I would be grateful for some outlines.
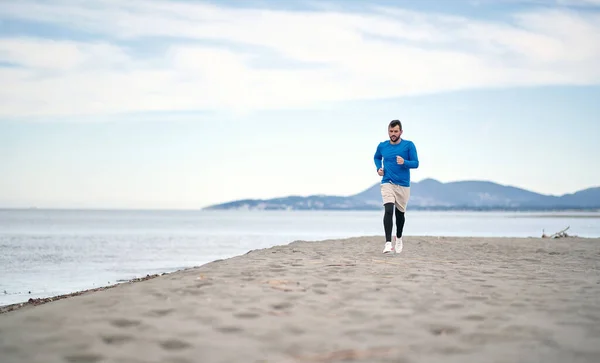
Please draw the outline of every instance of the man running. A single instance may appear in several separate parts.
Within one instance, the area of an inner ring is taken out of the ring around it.
[[[389,140],[381,142],[377,147],[374,157],[375,165],[379,176],[382,176],[381,185],[381,192],[383,203],[385,210],[383,220],[384,229],[386,240],[383,253],[388,253],[394,251],[399,254],[403,248],[402,236],[405,220],[405,214],[410,194],[410,169],[418,168],[419,162],[416,148],[413,142],[401,138],[402,132],[402,123],[398,120],[394,120],[389,123],[388,130]],[[396,217],[396,229],[395,246],[392,246],[392,230],[394,209]]]

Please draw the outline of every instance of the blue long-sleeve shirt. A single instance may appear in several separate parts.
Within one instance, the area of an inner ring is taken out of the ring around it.
[[[383,167],[384,174],[380,183],[391,183],[407,187],[410,187],[410,169],[418,168],[419,164],[418,156],[416,148],[412,141],[401,139],[401,142],[397,144],[391,144],[389,140],[379,143],[374,156],[375,165],[377,170]],[[397,164],[396,156],[401,156],[404,160],[404,165]]]

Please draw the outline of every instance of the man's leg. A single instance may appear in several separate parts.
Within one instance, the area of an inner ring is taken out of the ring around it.
[[[394,248],[396,253],[401,253],[403,249],[403,242],[402,238],[405,221],[405,214],[407,205],[410,195],[410,188],[408,187],[396,186],[395,191],[396,205],[395,203],[396,223],[396,242]]]
[[[396,223],[396,236],[399,240],[402,237],[403,229],[405,221],[405,213],[401,211],[396,207],[395,209]]]
[[[392,244],[393,216],[394,207],[396,199],[395,198],[393,187],[390,183],[383,183],[381,186],[382,199],[385,210],[383,221],[385,236],[386,240],[383,252],[384,253],[392,252],[393,249]]]
[[[383,221],[386,240],[386,242],[391,242],[392,233],[393,225],[393,217],[394,203],[387,203],[383,205],[385,209]]]

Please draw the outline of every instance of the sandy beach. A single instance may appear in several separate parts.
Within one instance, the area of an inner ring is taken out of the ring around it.
[[[403,254],[382,255],[381,236],[314,242],[297,241],[288,245],[252,251],[244,255],[177,272],[34,306],[30,305],[0,314],[0,355],[2,363],[65,362],[204,362],[483,362],[600,362],[600,239],[566,238],[555,239],[523,238],[406,237]]]

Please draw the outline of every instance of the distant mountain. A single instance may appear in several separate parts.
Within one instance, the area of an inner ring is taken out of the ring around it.
[[[239,200],[211,206],[204,208],[206,210],[220,210],[227,209],[250,210],[372,210],[378,207],[371,202],[358,199],[352,197],[317,195],[304,197],[298,196],[292,196],[265,200],[257,199],[251,199]]]
[[[413,182],[411,186],[410,209],[444,210],[452,209],[473,210],[555,210],[578,209],[600,209],[600,187],[589,188],[575,193],[558,196],[546,195],[511,186],[507,186],[488,181],[463,181],[443,183],[433,179],[426,179],[419,182]],[[380,184],[376,184],[357,194],[349,196],[329,196],[325,195],[299,196],[291,196],[264,200],[256,199],[239,200],[204,208],[208,210],[231,209],[266,210],[374,210],[381,209]]]

